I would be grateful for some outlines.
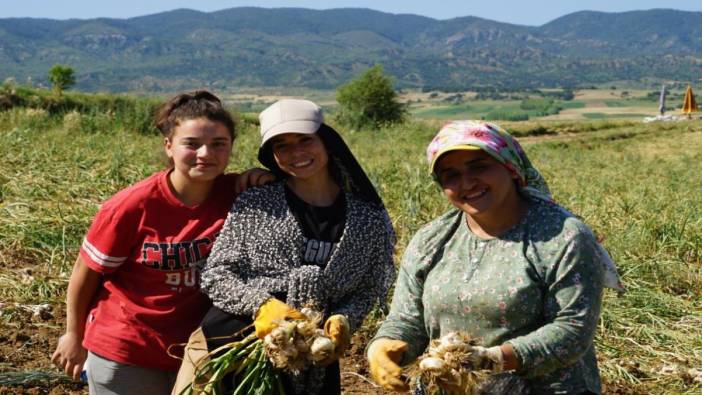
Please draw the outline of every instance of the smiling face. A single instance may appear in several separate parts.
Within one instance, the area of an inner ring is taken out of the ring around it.
[[[513,208],[519,199],[516,183],[517,175],[511,172],[502,164],[482,150],[457,150],[450,151],[439,158],[436,167],[436,174],[444,193],[452,204],[475,219],[491,222],[505,216],[512,215]]]
[[[225,171],[232,148],[232,139],[229,131],[224,124],[204,118],[183,120],[176,126],[171,137],[165,139],[165,150],[174,167],[174,175],[184,181],[189,182],[210,182]]]
[[[273,155],[277,164],[282,171],[295,178],[308,179],[322,175],[326,175],[328,171],[327,167],[329,159],[325,146],[317,134],[286,133],[274,137],[270,142]]]

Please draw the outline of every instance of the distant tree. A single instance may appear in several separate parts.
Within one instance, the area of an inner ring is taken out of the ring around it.
[[[54,90],[59,94],[73,86],[75,83],[74,69],[69,66],[58,64],[54,64],[49,71],[48,76],[49,79],[52,84]]]
[[[573,89],[569,88],[565,88],[563,89],[562,98],[563,100],[568,101],[573,100],[575,96],[574,93]]]
[[[456,94],[450,95],[443,99],[443,101],[448,102],[454,104],[460,104],[464,102],[464,96],[461,92]]]
[[[337,89],[336,98],[340,106],[340,110],[337,118],[340,122],[355,128],[376,128],[403,121],[406,115],[406,106],[398,101],[397,94],[393,87],[392,79],[384,74],[382,66],[377,64],[358,77]]]

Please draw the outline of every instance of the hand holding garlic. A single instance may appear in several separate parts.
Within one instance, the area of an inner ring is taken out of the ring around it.
[[[263,339],[264,348],[269,359],[276,368],[298,373],[308,368],[310,364],[317,365],[324,365],[336,359],[335,344],[319,326],[322,319],[321,313],[308,308],[304,308],[299,312],[306,318],[298,320],[291,320],[277,321],[276,326]]]
[[[459,332],[450,332],[442,337],[431,341],[426,353],[420,358],[419,369],[420,379],[430,393],[437,393],[439,388],[447,394],[463,394],[470,393],[484,381],[487,375],[504,371],[504,358],[500,346],[486,348],[478,345],[478,340],[465,333]]]
[[[261,339],[262,339],[281,323],[286,320],[305,320],[307,317],[301,312],[291,307],[285,303],[275,298],[270,298],[260,306],[258,311],[255,316],[254,323],[256,335]]]
[[[323,365],[327,365],[341,358],[350,345],[351,335],[350,326],[346,317],[342,315],[338,314],[337,315],[333,315],[327,319],[324,325],[324,333],[330,340],[332,344],[332,351],[325,360],[318,361],[318,364]]]
[[[492,371],[494,373],[498,373],[504,371],[504,357],[500,346],[495,346],[487,348],[480,346],[474,346],[469,357],[473,364],[477,369],[488,370]]]
[[[371,374],[376,382],[386,389],[397,391],[409,391],[409,386],[402,378],[402,370],[399,364],[403,354],[408,348],[408,344],[404,341],[387,338],[380,338],[373,341],[369,347],[367,353],[367,358],[369,363]]]

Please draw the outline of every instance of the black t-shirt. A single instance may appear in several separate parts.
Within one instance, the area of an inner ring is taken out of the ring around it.
[[[342,236],[345,223],[346,205],[344,193],[340,192],[331,206],[325,207],[319,207],[308,204],[297,196],[289,187],[285,186],[285,195],[288,206],[300,225],[304,237],[303,258],[304,264],[313,264],[325,267],[333,248],[334,244],[338,242]]]

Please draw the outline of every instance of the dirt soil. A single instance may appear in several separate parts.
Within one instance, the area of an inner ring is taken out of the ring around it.
[[[0,372],[18,372],[41,371],[45,376],[24,385],[17,383],[10,385],[0,383],[0,395],[11,394],[51,395],[68,394],[72,395],[87,394],[87,385],[81,382],[74,382],[64,376],[50,361],[51,355],[56,346],[58,338],[63,332],[65,312],[62,305],[61,308],[54,307],[50,314],[33,317],[30,312],[17,312],[11,322],[0,322]],[[343,394],[391,394],[378,388],[369,379],[368,367],[363,354],[363,346],[366,342],[364,333],[360,333],[355,336],[352,347],[341,363]]]
[[[31,312],[16,311],[11,322],[0,322],[0,372],[31,372],[39,371],[47,374],[25,385],[12,385],[0,384],[0,394],[30,394],[34,395],[45,394],[87,394],[87,387],[82,383],[76,383],[65,377],[50,362],[51,354],[55,348],[58,337],[62,334],[65,312],[53,310],[49,313],[34,317]]]
[[[88,394],[87,384],[80,382],[74,382],[57,369],[50,361],[51,355],[55,349],[59,337],[63,332],[65,325],[65,307],[63,303],[53,304],[50,309],[37,314],[21,308],[17,308],[15,303],[0,301],[0,310],[4,319],[0,320],[0,373],[15,372],[38,372],[38,376],[26,383],[15,381],[11,383],[0,381],[0,395],[10,394],[49,395],[79,395]],[[363,394],[396,394],[379,388],[371,379],[368,365],[364,355],[364,348],[376,330],[370,325],[364,325],[353,337],[351,347],[341,361],[342,393],[358,395]],[[646,393],[631,389],[624,383],[612,383],[604,382],[603,394],[628,395],[640,395]],[[6,266],[7,272],[17,272],[15,278],[28,270],[18,260]],[[28,272],[35,275],[41,274]]]
[[[74,382],[64,376],[50,362],[51,354],[56,346],[57,339],[61,335],[65,313],[62,309],[57,312],[55,307],[50,315],[33,317],[31,313],[27,313],[9,323],[0,323],[0,372],[17,372],[38,371],[49,373],[48,377],[23,385],[19,384],[9,385],[0,384],[0,395],[9,394],[20,394],[41,395],[45,394],[58,395],[68,394],[72,395],[87,394],[87,384]],[[362,331],[354,336],[353,345],[342,360],[341,369],[343,394],[391,394],[395,392],[381,390],[369,379],[370,375],[364,355],[364,347],[370,335]],[[644,394],[617,383],[605,383],[605,394],[628,395]]]

